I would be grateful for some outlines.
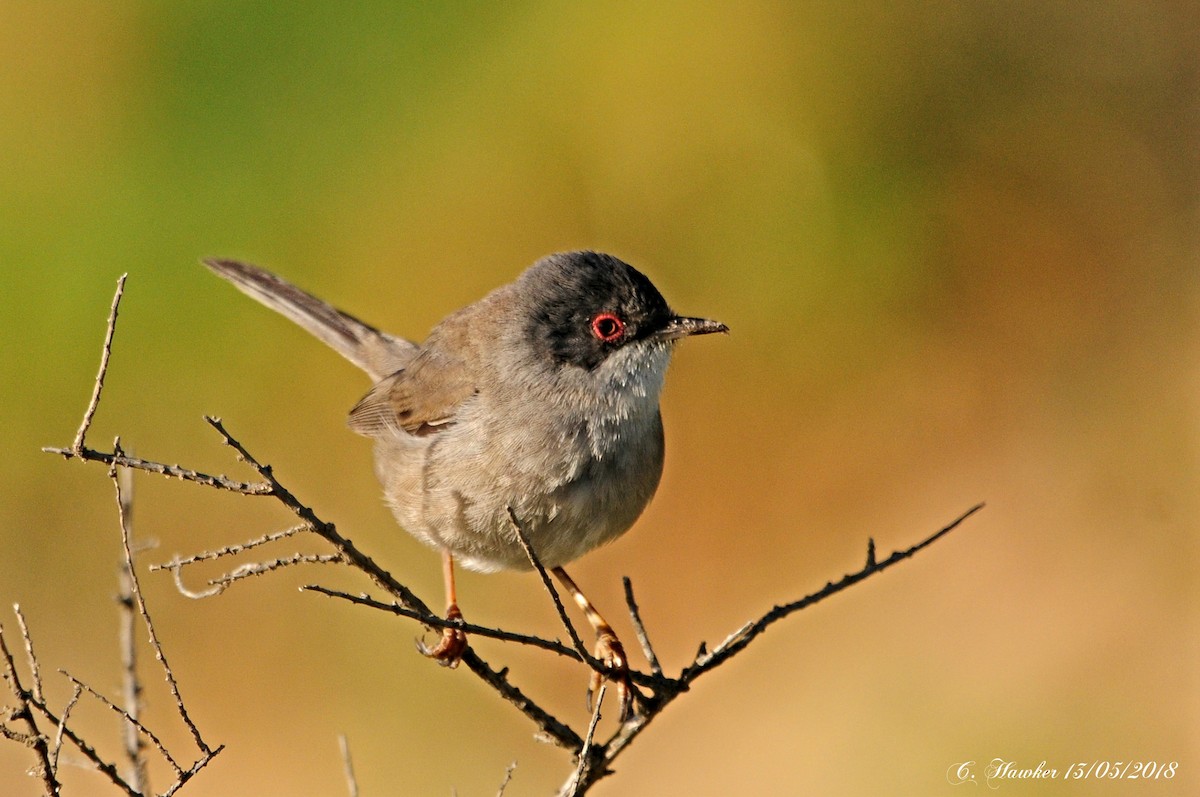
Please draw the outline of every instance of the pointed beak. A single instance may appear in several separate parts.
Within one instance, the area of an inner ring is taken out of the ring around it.
[[[664,340],[675,340],[691,336],[718,333],[726,333],[730,330],[725,324],[708,319],[676,316],[668,321],[663,328],[656,332],[654,336]]]

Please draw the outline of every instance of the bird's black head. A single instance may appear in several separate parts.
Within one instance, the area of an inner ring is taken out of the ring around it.
[[[519,284],[531,303],[529,336],[557,364],[593,370],[617,349],[648,339],[680,337],[667,333],[679,320],[650,280],[629,265],[610,255],[588,251],[579,251],[551,255],[537,262],[520,277]]]

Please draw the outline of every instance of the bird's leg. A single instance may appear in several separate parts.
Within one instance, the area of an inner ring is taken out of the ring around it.
[[[584,613],[596,634],[595,657],[603,663],[608,671],[605,677],[616,684],[619,706],[619,719],[623,722],[628,718],[632,702],[632,694],[628,663],[623,647],[612,628],[562,567],[554,567],[552,572]],[[601,686],[602,674],[593,670],[588,691],[588,707],[590,711],[592,696]]]
[[[435,646],[429,647],[422,640],[417,642],[418,650],[424,655],[435,660],[443,666],[453,668],[457,666],[467,647],[467,637],[464,631],[457,628],[445,627],[442,631],[442,636]],[[442,550],[443,575],[447,607],[446,612],[446,620],[462,620],[462,614],[457,605],[455,584],[453,554],[446,550]]]

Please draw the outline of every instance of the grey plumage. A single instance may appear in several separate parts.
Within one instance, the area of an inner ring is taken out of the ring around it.
[[[526,270],[519,278],[442,320],[421,345],[381,332],[257,267],[224,260],[205,261],[208,267],[252,297],[298,323],[368,373],[376,383],[350,413],[350,428],[375,440],[376,473],[398,522],[411,534],[477,570],[528,569],[528,561],[511,528],[508,508],[516,512],[545,566],[557,567],[624,533],[639,516],[660,483],[664,447],[659,397],[674,341],[682,336],[726,330],[722,324],[676,316],[647,278],[618,259],[589,251],[548,256]]]

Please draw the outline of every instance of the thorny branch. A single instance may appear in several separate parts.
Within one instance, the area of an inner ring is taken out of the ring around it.
[[[215,594],[242,579],[284,567],[315,563],[343,565],[359,571],[388,596],[387,601],[310,584],[303,589],[416,620],[429,628],[457,627],[473,635],[526,645],[580,661],[594,669],[604,667],[584,647],[546,573],[514,515],[512,522],[570,637],[570,646],[558,641],[439,617],[413,592],[279,482],[271,466],[261,463],[214,416],[205,418],[241,461],[252,467],[260,481],[246,482],[128,456],[116,445],[111,453],[86,448],[83,441],[96,411],[110,353],[118,306],[124,282],[122,277],[109,319],[100,373],[81,426],[72,447],[43,449],[66,457],[155,473],[238,494],[268,496],[280,503],[301,522],[287,530],[153,567],[172,571],[183,592],[198,597]],[[740,627],[709,652],[702,643],[695,657],[674,676],[666,675],[647,635],[629,578],[623,579],[626,601],[633,626],[650,667],[649,672],[631,671],[631,680],[650,691],[639,699],[638,710],[603,741],[595,739],[602,699],[598,701],[583,735],[549,713],[510,681],[507,668],[496,670],[468,646],[463,658],[467,668],[533,721],[542,736],[569,750],[576,762],[559,794],[580,796],[612,771],[611,764],[675,698],[689,690],[693,681],[739,654],[772,625],[901,562],[945,536],[982,507],[981,503],[918,543],[877,562],[871,539],[863,567],[797,600],[774,607]],[[209,582],[210,590],[196,593],[183,589],[180,572],[191,564],[241,555],[261,545],[306,534],[314,534],[334,549],[334,554],[299,554],[243,565]],[[179,702],[179,707],[202,750],[209,752]],[[17,682],[13,691],[26,697],[26,705],[31,698]],[[29,738],[45,740],[32,723]],[[4,733],[12,739],[17,733],[6,728]]]

